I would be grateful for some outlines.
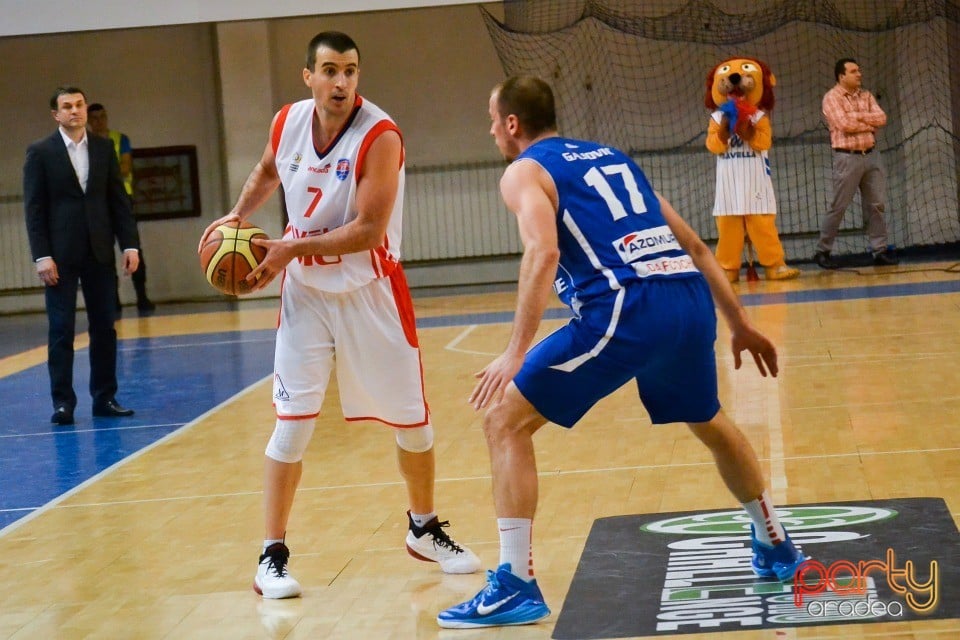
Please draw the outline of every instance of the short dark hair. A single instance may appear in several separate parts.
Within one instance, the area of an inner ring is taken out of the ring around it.
[[[88,105],[87,109],[88,113],[101,111],[105,111],[104,105],[100,103],[93,103]]]
[[[510,76],[496,87],[498,112],[502,118],[511,114],[516,116],[526,135],[534,138],[546,131],[556,131],[556,113],[554,96],[550,85],[538,76]]]
[[[856,60],[852,58],[841,58],[836,62],[835,67],[835,80],[839,81],[840,76],[845,75],[846,71],[846,63],[858,64]]]
[[[86,101],[86,96],[83,90],[74,86],[61,86],[56,88],[50,100],[50,106],[51,110],[55,111],[59,108],[58,101],[60,96],[71,94],[81,94]]]
[[[346,34],[338,31],[326,31],[317,34],[312,38],[307,48],[306,57],[306,68],[313,72],[316,61],[316,51],[321,46],[326,46],[340,53],[344,53],[350,50],[356,50],[359,62],[360,54],[359,49],[353,39]]]

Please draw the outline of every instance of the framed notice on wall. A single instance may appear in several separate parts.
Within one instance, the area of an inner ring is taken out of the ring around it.
[[[137,219],[146,220],[201,216],[201,212],[196,147],[190,145],[148,148],[136,148],[132,149],[133,167],[133,213]]]

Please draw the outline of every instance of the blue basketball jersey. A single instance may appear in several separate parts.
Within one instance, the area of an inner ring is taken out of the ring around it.
[[[575,309],[591,299],[648,278],[683,278],[700,276],[690,257],[683,251],[663,217],[658,199],[642,171],[627,155],[615,148],[585,141],[552,136],[531,145],[516,160],[534,160],[550,174],[556,187],[559,201],[557,216],[558,241],[561,256],[554,288],[561,300]]]

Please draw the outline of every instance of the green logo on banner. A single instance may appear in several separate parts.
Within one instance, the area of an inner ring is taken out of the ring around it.
[[[895,517],[897,512],[890,509],[862,506],[802,506],[776,509],[781,522],[788,531],[828,529],[882,521]],[[654,533],[674,535],[737,535],[749,530],[751,519],[743,510],[684,516],[657,521],[641,526],[642,530]]]

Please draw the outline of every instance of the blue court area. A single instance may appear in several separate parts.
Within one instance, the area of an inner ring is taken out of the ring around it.
[[[272,372],[274,330],[263,330],[124,340],[119,345],[118,372],[121,388],[117,400],[137,411],[131,419],[91,418],[90,396],[87,392],[89,365],[86,349],[76,351],[74,386],[79,398],[75,425],[57,428],[50,423],[49,383],[45,363],[4,378],[0,384],[0,512],[0,530],[72,490],[118,462],[179,429]],[[747,306],[910,296],[960,292],[960,279],[932,282],[775,293],[744,293],[740,298]],[[493,312],[420,318],[419,328],[447,327],[511,322],[513,312]],[[569,316],[567,309],[548,309],[547,319],[561,319]]]
[[[252,331],[127,340],[119,342],[118,361],[119,401],[137,412],[130,418],[93,418],[88,388],[89,364],[87,349],[76,351],[74,387],[78,397],[74,426],[60,427],[49,423],[51,408],[46,364],[39,365],[3,379],[0,394],[4,417],[0,423],[0,530],[132,454],[175,431],[272,372],[274,331]]]

